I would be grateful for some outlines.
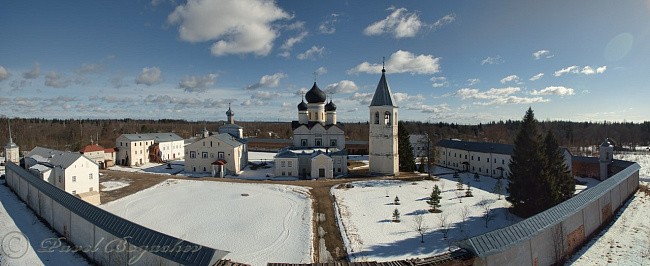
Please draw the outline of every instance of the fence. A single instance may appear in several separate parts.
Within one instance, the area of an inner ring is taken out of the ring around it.
[[[102,265],[212,265],[225,256],[229,252],[214,249],[189,242],[164,234],[131,222],[90,204],[48,183],[22,168],[9,162],[6,166],[6,181],[8,186],[44,221],[73,245],[73,250],[81,250],[93,262]]]

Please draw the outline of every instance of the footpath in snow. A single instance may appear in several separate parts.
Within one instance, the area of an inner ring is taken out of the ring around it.
[[[175,180],[171,179],[155,186],[99,207],[117,215],[156,230],[202,245],[231,252],[225,258],[238,262],[256,265],[265,265],[270,262],[311,263],[313,254],[312,217],[312,201],[307,188],[294,186],[263,184],[247,184],[192,180]]]

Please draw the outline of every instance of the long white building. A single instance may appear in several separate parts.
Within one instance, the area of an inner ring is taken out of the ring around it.
[[[181,137],[174,133],[144,133],[142,134],[123,134],[116,139],[116,164],[128,166],[137,166],[152,162],[156,162],[160,163],[169,160],[183,159],[184,155],[184,141]]]
[[[66,152],[40,147],[36,147],[25,156],[25,168],[37,175],[49,183],[92,204],[96,205],[100,205],[99,182],[99,168],[98,164],[82,154],[75,152]]]

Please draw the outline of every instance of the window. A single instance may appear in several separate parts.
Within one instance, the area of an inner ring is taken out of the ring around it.
[[[482,171],[480,167],[479,168],[479,172],[481,172]]]
[[[478,158],[478,161],[480,161],[480,155]]]
[[[288,167],[292,167],[293,163],[292,165],[292,161],[288,161],[287,164]],[[289,175],[291,175],[290,173]]]
[[[196,152],[194,151],[190,151],[190,158],[196,158]]]
[[[285,161],[281,161],[281,167],[285,167]]]
[[[376,112],[375,115],[375,120],[374,124],[379,124],[379,112]]]
[[[214,146],[213,145],[212,141],[210,141],[210,147]]]
[[[469,156],[465,155],[465,159],[469,158],[467,157]]]
[[[386,111],[384,114],[384,123],[385,125],[389,125],[390,127],[391,123],[391,116],[390,112]]]
[[[473,161],[474,160],[474,156],[471,156],[471,160]]]
[[[315,141],[315,146],[320,147],[318,146],[322,146],[322,138],[316,138]]]
[[[208,158],[208,152],[202,152],[202,158]]]
[[[76,182],[76,176],[72,176],[72,182]]]
[[[285,171],[282,171],[282,176],[285,176]]]
[[[288,173],[288,176],[292,176],[292,172],[290,170]]]
[[[505,164],[505,160],[503,158],[502,160],[502,164]]]
[[[91,172],[89,175],[89,179],[93,179],[93,175]]]
[[[335,139],[331,139],[330,142],[330,146],[334,147],[337,146],[337,140]]]
[[[308,140],[306,139],[301,139],[301,146],[305,147],[308,146]]]
[[[75,189],[74,191],[73,189],[72,194],[77,194]]]
[[[341,168],[339,168],[338,167],[337,172],[341,172]]]
[[[218,159],[223,159],[224,157],[224,152],[218,152]]]

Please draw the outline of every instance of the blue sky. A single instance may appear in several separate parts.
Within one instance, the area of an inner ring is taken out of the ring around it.
[[[0,11],[0,114],[11,117],[78,118],[163,118],[212,121],[225,119],[225,112],[230,102],[238,120],[288,121],[296,119],[302,91],[309,89],[315,78],[320,88],[329,92],[337,105],[339,121],[367,121],[368,105],[380,76],[382,57],[386,58],[387,77],[400,109],[400,120],[441,121],[465,124],[521,118],[528,107],[532,107],[538,119],[585,121],[648,121],[650,92],[650,1],[274,1],[245,0],[223,1],[174,0],[120,1],[3,1]]]

